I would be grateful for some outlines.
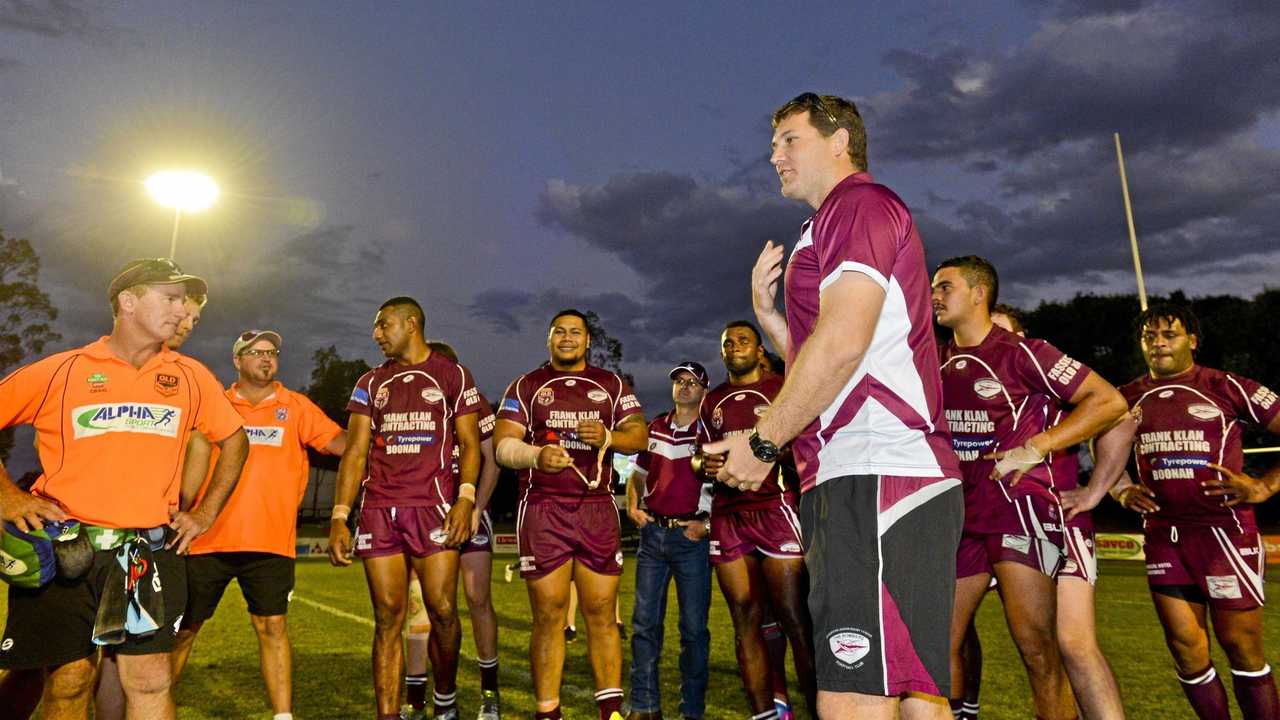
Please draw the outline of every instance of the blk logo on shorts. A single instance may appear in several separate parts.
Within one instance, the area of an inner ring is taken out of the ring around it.
[[[839,666],[845,669],[857,669],[863,665],[863,660],[869,653],[871,649],[871,640],[869,635],[859,629],[853,628],[840,628],[829,633],[827,638],[829,647]]]

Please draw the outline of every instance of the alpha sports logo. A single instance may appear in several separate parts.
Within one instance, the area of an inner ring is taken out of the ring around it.
[[[158,435],[168,437],[176,437],[181,426],[181,408],[167,405],[144,403],[106,403],[76,407],[71,412],[71,419],[74,430],[74,439],[80,439],[115,432],[128,432]]]
[[[857,669],[863,665],[863,660],[869,653],[871,649],[871,639],[869,635],[860,629],[852,628],[840,628],[829,633],[827,637],[829,648],[839,666],[845,669]]]
[[[244,429],[251,445],[264,445],[268,446],[281,447],[283,443],[284,433],[284,428],[279,426],[251,426],[245,425]]]

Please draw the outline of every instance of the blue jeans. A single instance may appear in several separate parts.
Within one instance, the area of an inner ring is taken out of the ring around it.
[[[632,624],[631,710],[645,712],[661,711],[658,671],[662,648],[669,581],[675,577],[679,610],[681,693],[680,714],[686,717],[701,718],[704,712],[710,640],[708,622],[711,588],[711,571],[709,561],[709,540],[692,541],[685,536],[683,528],[662,528],[650,522],[641,529],[636,572],[636,585]]]

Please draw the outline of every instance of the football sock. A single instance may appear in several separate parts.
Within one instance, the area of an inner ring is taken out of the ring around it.
[[[455,706],[457,694],[456,691],[448,693],[433,692],[433,715],[439,716],[447,712]]]
[[[600,720],[610,720],[611,715],[615,712],[621,712],[624,694],[622,688],[606,688],[596,692],[595,697],[598,707]]]
[[[497,691],[499,687],[498,676],[498,659],[495,657],[488,660],[478,659],[477,662],[480,672],[481,690],[488,690]]]
[[[1198,718],[1202,720],[1229,720],[1228,704],[1225,687],[1211,664],[1205,671],[1186,677],[1178,675],[1182,688]]]
[[[1280,700],[1277,695],[1277,689],[1269,665],[1265,665],[1260,671],[1239,671],[1232,668],[1233,692],[1245,718],[1280,718]]]

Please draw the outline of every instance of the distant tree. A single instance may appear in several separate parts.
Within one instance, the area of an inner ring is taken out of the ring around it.
[[[57,310],[38,285],[40,261],[27,239],[8,238],[0,231],[0,376],[5,375],[25,358],[42,353],[47,344],[61,340],[61,335],[53,330],[51,324],[57,317]],[[13,434],[11,429],[0,433],[0,460],[7,459],[13,443]]]
[[[591,342],[588,358],[588,362],[592,365],[615,372],[626,380],[628,384],[634,387],[634,378],[628,373],[624,372],[622,368],[623,348],[622,343],[611,335],[603,326],[598,315],[592,311],[585,311]]]
[[[303,392],[334,421],[345,427],[348,419],[346,408],[353,388],[356,382],[371,367],[362,359],[345,359],[340,356],[334,345],[314,351],[313,357],[315,365],[311,373],[311,383]]]

